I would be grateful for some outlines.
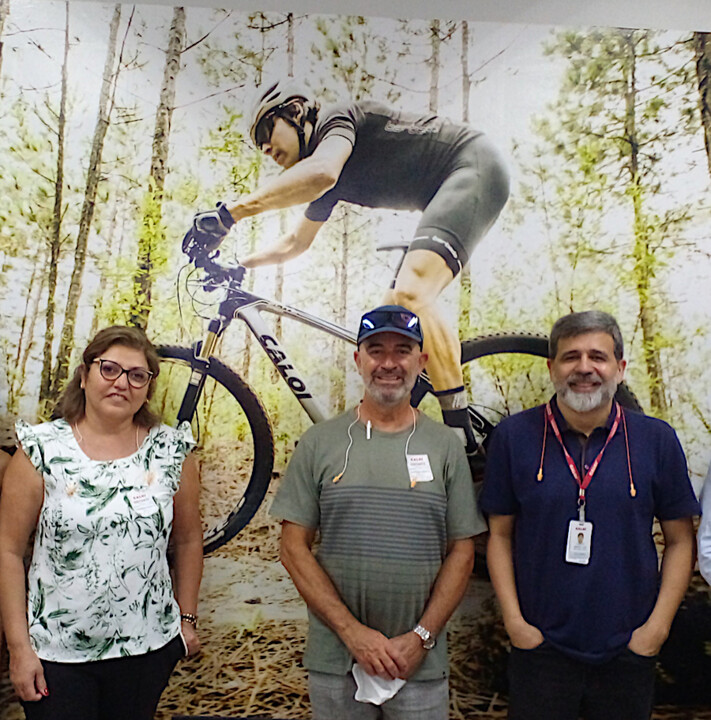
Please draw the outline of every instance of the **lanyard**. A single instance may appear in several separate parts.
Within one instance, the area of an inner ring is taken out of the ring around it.
[[[585,474],[582,478],[576,465],[565,446],[558,426],[554,416],[549,402],[545,405],[546,420],[550,425],[563,451],[569,469],[579,488],[578,501],[579,522],[585,522],[585,492],[591,481],[599,465],[606,448],[618,429],[622,415],[622,411],[619,403],[615,401],[616,412],[615,419],[608,435],[606,442]]]

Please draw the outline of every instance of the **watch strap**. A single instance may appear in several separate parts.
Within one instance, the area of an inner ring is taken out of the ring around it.
[[[413,629],[413,632],[419,636],[421,640],[424,649],[429,650],[433,648],[436,643],[436,639],[434,635],[421,624],[417,624]]]

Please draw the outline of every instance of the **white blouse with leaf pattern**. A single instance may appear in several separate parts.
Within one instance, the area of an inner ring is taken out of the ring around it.
[[[28,580],[28,617],[31,641],[40,659],[59,662],[82,662],[142,654],[162,647],[180,633],[180,611],[174,598],[166,553],[173,521],[173,497],[179,485],[183,461],[194,445],[188,422],[176,429],[163,425],[152,428],[135,454],[111,461],[91,461],[80,448],[68,423],[62,419],[33,426],[19,420],[15,428],[21,446],[44,481],[44,499],[38,522]]]

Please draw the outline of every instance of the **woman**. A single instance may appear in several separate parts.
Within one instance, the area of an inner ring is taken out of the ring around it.
[[[0,509],[0,604],[10,656],[10,676],[28,719],[139,720],[152,718],[161,694],[179,657],[199,651],[196,623],[197,601],[202,569],[202,545],[197,467],[189,453],[193,443],[187,423],[176,430],[161,424],[147,406],[160,367],[156,351],[139,330],[113,326],[99,332],[83,353],[83,363],[76,371],[60,401],[57,420],[32,427],[19,421],[16,428],[20,446],[6,472]],[[26,600],[22,556],[34,527],[36,532]],[[170,575],[167,556],[169,538],[173,549],[174,583]]]

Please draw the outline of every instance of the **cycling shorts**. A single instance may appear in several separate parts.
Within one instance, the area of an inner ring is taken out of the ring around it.
[[[453,171],[448,175],[424,210],[408,252],[417,249],[429,250],[441,256],[456,276],[467,262],[476,244],[488,231],[498,217],[509,195],[509,176],[508,171],[498,151],[485,135],[479,135],[461,147]]]

